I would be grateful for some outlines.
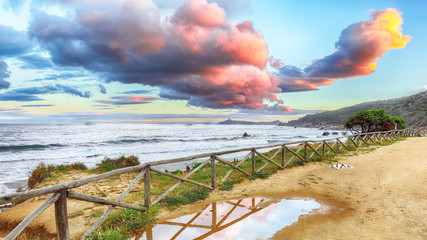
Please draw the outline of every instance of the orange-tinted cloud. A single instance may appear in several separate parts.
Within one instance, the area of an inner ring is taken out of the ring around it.
[[[347,78],[367,75],[375,71],[376,65],[376,61],[384,55],[388,50],[401,48],[405,47],[411,38],[409,35],[403,36],[401,27],[403,20],[398,11],[394,9],[390,8],[382,11],[374,11],[371,16],[371,20],[352,24],[342,31],[339,39],[335,46],[335,51],[331,54],[315,61],[303,70],[299,70],[299,74],[295,75],[298,71],[294,68],[287,66],[281,69],[282,77],[282,81],[281,86],[284,91],[299,90],[315,90],[319,86],[328,85],[341,78]]]
[[[268,47],[261,33],[257,31],[253,28],[253,23],[249,21],[246,21],[240,24],[234,24],[229,27],[228,31],[223,31],[218,34],[217,39],[217,46],[221,48],[221,51],[226,52],[233,61],[237,61],[242,63],[254,65],[261,69],[265,68],[266,64],[268,60]]]

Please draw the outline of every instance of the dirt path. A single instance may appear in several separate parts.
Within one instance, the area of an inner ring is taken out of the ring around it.
[[[328,167],[327,163],[310,164],[302,167],[281,171],[267,179],[245,182],[234,187],[232,192],[215,191],[210,194],[209,201],[213,201],[250,196],[280,196],[288,198],[297,197],[312,197],[321,203],[331,206],[329,214],[315,214],[302,216],[298,222],[277,232],[272,239],[421,239],[427,239],[427,137],[418,137],[395,143],[389,146],[380,147],[371,152],[354,156],[345,157],[341,162],[355,167],[338,170]],[[191,212],[191,207],[186,207],[177,214]]]
[[[355,168],[336,170],[328,167],[328,163],[312,163],[305,166],[281,171],[265,180],[246,181],[234,187],[230,192],[216,190],[210,193],[209,197],[204,203],[235,198],[257,196],[269,196],[289,198],[311,197],[323,204],[329,206],[328,214],[320,212],[311,215],[301,216],[298,222],[277,232],[272,239],[427,239],[427,137],[418,137],[395,143],[392,145],[378,148],[371,152],[347,157],[339,162],[351,165]],[[195,205],[188,205],[172,212],[161,212],[159,216],[160,220],[173,217],[195,211]],[[5,218],[12,219],[21,215],[25,215],[28,210],[14,208],[0,215],[0,222]],[[83,231],[86,227],[79,218],[70,219],[71,232],[77,233]],[[44,231],[55,233],[53,216],[51,220],[39,221],[45,224]],[[74,206],[79,210],[85,206]]]

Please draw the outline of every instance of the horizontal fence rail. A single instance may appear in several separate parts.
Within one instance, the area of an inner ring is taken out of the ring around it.
[[[184,182],[211,190],[217,188],[217,178],[220,177],[223,182],[230,176],[233,171],[237,171],[246,176],[250,176],[263,170],[269,163],[280,169],[284,169],[295,160],[304,162],[315,157],[321,159],[331,153],[339,153],[342,149],[349,150],[365,145],[392,140],[397,137],[426,136],[427,130],[391,130],[393,131],[365,133],[319,140],[310,140],[255,147],[237,149],[211,153],[207,153],[172,159],[151,162],[115,170],[105,173],[29,191],[10,194],[0,195],[0,204],[15,203],[39,196],[54,194],[31,213],[6,236],[5,240],[15,239],[33,220],[51,205],[55,205],[55,219],[58,239],[70,239],[68,224],[67,205],[67,198],[110,206],[98,220],[87,231],[81,239],[85,239],[97,230],[115,208],[119,207],[143,211],[158,203],[180,185]],[[121,194],[114,200],[107,199],[77,192],[70,190],[81,186],[117,175],[136,171],[140,172]],[[175,179],[179,181],[151,202],[151,172]],[[187,173],[183,178],[165,171],[161,171],[152,167],[173,163],[194,161],[199,160],[199,165]],[[121,202],[142,178],[144,183],[144,206],[139,206]],[[211,167],[211,184],[208,185],[189,179],[194,173],[207,166]],[[217,176],[216,167],[219,163],[231,167],[223,177]],[[221,156],[235,153],[244,153],[243,158],[230,161]],[[242,163],[251,161],[250,171],[241,168]],[[265,163],[260,168],[255,167],[256,157]],[[270,157],[259,150],[273,149]],[[281,157],[279,163],[274,160],[279,153]],[[291,156],[286,160],[286,154]]]

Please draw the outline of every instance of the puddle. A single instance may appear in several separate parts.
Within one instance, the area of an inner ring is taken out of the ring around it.
[[[208,239],[235,240],[264,239],[271,238],[279,230],[297,221],[299,216],[321,207],[319,203],[311,199],[309,200],[305,199],[289,200],[284,199],[278,200],[258,197],[216,202],[210,204],[198,212],[162,222],[151,228],[146,229],[132,239],[137,240],[150,240],[179,239],[183,240],[194,239]]]

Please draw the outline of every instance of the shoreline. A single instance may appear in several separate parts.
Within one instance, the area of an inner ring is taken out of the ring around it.
[[[159,222],[163,219],[190,213],[198,205],[233,198],[238,198],[258,196],[311,197],[323,205],[334,206],[341,211],[334,214],[314,214],[301,216],[298,222],[277,232],[272,239],[282,239],[286,236],[291,235],[293,239],[348,239],[425,239],[427,235],[427,225],[420,220],[427,219],[427,212],[425,208],[427,204],[427,190],[425,185],[427,168],[424,155],[424,149],[427,144],[427,137],[413,137],[390,145],[377,148],[371,152],[367,151],[342,158],[339,162],[354,166],[354,168],[337,170],[329,167],[328,162],[311,163],[301,167],[280,171],[266,179],[248,180],[234,186],[232,191],[213,190],[205,201],[190,205],[184,205],[172,212],[168,211],[161,211],[158,216]],[[0,214],[0,222],[4,224],[25,215],[33,206],[37,206],[41,200],[26,201],[23,206],[14,209],[10,214]],[[43,227],[46,232],[55,233],[54,221],[48,214],[49,210],[34,223],[35,227]],[[70,220],[71,231],[77,233],[83,231],[86,227],[82,218],[77,217]],[[70,215],[77,210],[87,206],[89,204],[70,200]]]
[[[211,145],[202,146],[210,148],[205,150],[193,150],[193,148],[201,148],[200,144],[204,138],[202,140],[198,139],[193,142],[190,141],[191,137],[187,136],[179,136],[173,141],[180,142],[180,146],[174,145],[174,151],[166,153],[162,152],[160,148],[158,150],[163,153],[154,153],[154,151],[148,151],[146,156],[139,150],[132,150],[134,144],[137,144],[137,140],[128,137],[131,143],[123,143],[125,147],[132,149],[121,153],[119,148],[112,154],[111,152],[101,153],[98,151],[80,155],[76,159],[58,158],[55,162],[45,159],[34,161],[28,163],[35,166],[30,167],[22,166],[19,170],[13,169],[6,174],[0,176],[11,181],[3,181],[0,184],[0,195],[15,193],[18,189],[27,188],[28,172],[33,170],[39,163],[52,164],[56,165],[65,164],[70,164],[76,162],[84,162],[88,167],[92,167],[107,157],[117,157],[121,154],[130,155],[137,155],[142,163],[161,160],[168,160],[176,156],[185,157],[196,154],[200,152],[204,153],[216,151],[230,150],[246,146],[256,147],[263,145],[270,145],[278,143],[283,143],[300,140],[318,140],[335,136],[342,136],[340,131],[339,135],[322,136],[322,131],[328,131],[332,132],[334,130],[319,130],[315,128],[301,128],[304,132],[293,132],[295,129],[288,127],[279,127],[289,135],[279,140],[274,136],[267,135],[267,137],[256,135],[253,132],[265,127],[269,128],[280,126],[264,125],[230,125],[210,124],[227,129],[230,127],[240,128],[231,135],[222,136],[225,140],[218,139],[210,144],[217,144],[221,141],[225,141],[233,146],[228,148],[219,143],[218,148],[210,149]],[[190,162],[178,164],[172,164],[169,166],[161,167],[158,169],[171,171],[178,170],[185,170],[187,165],[191,166]],[[48,146],[58,144],[68,148],[73,146],[64,142],[59,142],[55,141],[44,144]],[[253,136],[248,138],[243,138],[242,135],[246,130]],[[162,143],[165,147],[172,142],[167,137]],[[44,151],[51,150],[48,148],[44,150],[33,150],[38,155]],[[61,151],[61,149],[52,149],[47,155]],[[182,129],[201,127],[196,124],[192,126],[186,126]],[[210,140],[219,137],[211,133]],[[114,140],[113,138],[106,141],[123,141],[123,139]],[[151,146],[140,145],[138,149]],[[165,125],[175,125],[179,126],[183,124],[162,124]],[[236,139],[243,142],[236,144]],[[260,141],[254,144],[251,140]],[[18,154],[25,153],[25,151],[15,153]],[[18,159],[16,162],[22,161],[24,159]],[[142,136],[137,139],[146,139]],[[150,144],[159,144],[152,141]],[[82,126],[80,125],[70,125],[73,126]],[[141,143],[146,144],[143,140]],[[89,148],[97,148],[93,146]],[[7,156],[4,152],[0,152]],[[120,144],[115,147],[120,147]],[[307,132],[311,133],[307,135]]]

